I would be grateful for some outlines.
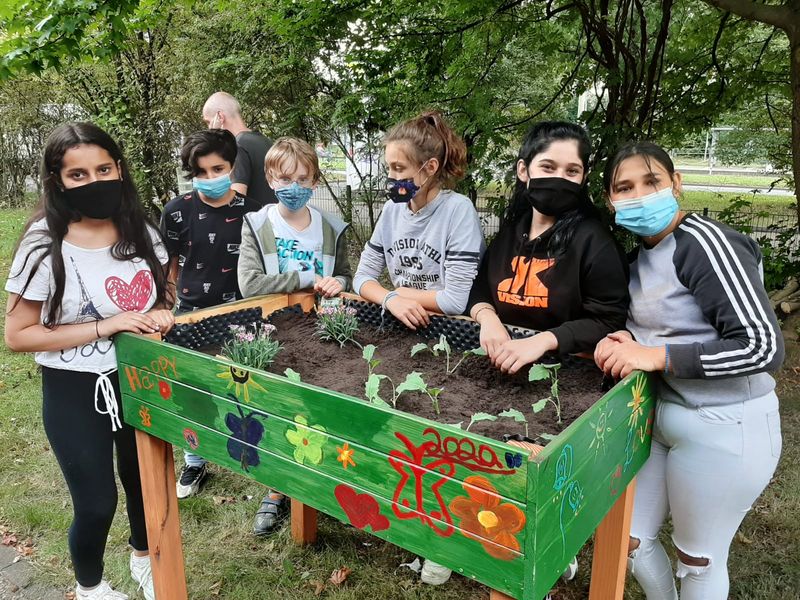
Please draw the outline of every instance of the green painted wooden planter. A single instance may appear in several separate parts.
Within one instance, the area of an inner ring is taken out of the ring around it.
[[[391,409],[378,407],[352,397],[262,371],[252,370],[174,345],[124,333],[116,339],[125,421],[134,427],[275,488],[312,507],[432,560],[517,599],[537,600],[543,597],[603,518],[649,455],[654,400],[649,376],[636,372],[614,387],[530,461],[517,447]]]

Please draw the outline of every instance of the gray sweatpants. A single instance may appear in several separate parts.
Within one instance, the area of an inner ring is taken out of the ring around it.
[[[644,590],[648,600],[677,600],[678,595],[670,561],[658,538],[658,533],[667,515],[671,513],[674,529],[672,537],[675,546],[688,556],[708,559],[708,566],[689,566],[678,560],[676,574],[681,581],[680,600],[727,600],[729,588],[727,561],[731,542],[745,515],[770,481],[780,456],[782,443],[777,396],[772,392],[760,398],[728,405],[691,408],[668,402],[657,401],[651,456],[638,474],[631,536],[640,540],[640,547],[632,553],[629,563],[632,573]]]

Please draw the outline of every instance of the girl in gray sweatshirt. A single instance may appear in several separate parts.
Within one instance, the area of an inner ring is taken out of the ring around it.
[[[370,301],[380,304],[412,330],[429,324],[428,313],[460,314],[464,312],[481,257],[485,247],[476,210],[468,198],[449,189],[464,174],[466,163],[466,147],[437,112],[426,112],[393,128],[385,137],[385,158],[388,171],[386,202],[373,235],[363,250],[354,279],[354,291]],[[387,290],[377,281],[384,268],[388,270],[394,290]]]

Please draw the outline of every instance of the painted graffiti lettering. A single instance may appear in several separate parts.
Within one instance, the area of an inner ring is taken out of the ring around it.
[[[437,429],[429,428],[423,432],[424,441],[418,446],[402,433],[396,432],[395,436],[405,445],[406,451],[392,450],[388,458],[390,464],[400,476],[393,497],[392,510],[399,519],[418,519],[440,536],[448,538],[454,531],[453,520],[439,489],[455,474],[457,464],[471,470],[499,475],[511,475],[517,470],[506,468],[491,447],[482,444],[476,449],[473,439],[448,436],[443,439]],[[407,484],[413,480],[413,485],[407,489]]]
[[[178,376],[176,366],[176,358],[172,357],[161,356],[156,359],[152,360],[149,365],[149,371],[168,377],[177,378]]]

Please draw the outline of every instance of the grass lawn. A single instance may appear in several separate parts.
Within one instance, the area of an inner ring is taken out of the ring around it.
[[[312,548],[295,547],[286,529],[271,539],[255,539],[249,532],[253,515],[265,488],[247,479],[214,467],[212,476],[200,496],[180,502],[181,516],[190,598],[250,600],[291,596],[296,599],[316,599],[317,582],[325,583],[333,570],[345,566],[354,571],[340,588],[327,583],[320,596],[340,600],[390,599],[399,598],[454,600],[487,598],[486,588],[455,575],[449,584],[437,588],[421,585],[412,572],[397,566],[413,559],[413,555],[327,517],[320,518],[319,542]],[[42,429],[40,379],[31,356],[12,354],[2,347],[0,353],[0,523],[21,537],[32,536],[36,548],[31,560],[39,580],[67,590],[74,584],[66,546],[66,532],[72,516],[69,495]],[[784,454],[774,481],[746,519],[731,553],[732,598],[744,600],[800,599],[800,447],[800,349],[792,343],[787,364],[779,375],[779,390],[782,401]],[[127,526],[122,502],[110,533],[106,557],[106,576],[123,591],[137,597],[127,571]],[[4,280],[10,264],[10,252],[26,215],[20,211],[0,211],[0,273]],[[554,600],[578,600],[588,596],[590,547],[580,554],[581,569],[576,582],[558,585]],[[625,598],[642,600],[643,596],[633,582]]]
[[[721,192],[684,190],[680,203],[682,209],[700,211],[705,207],[712,211],[719,211],[728,207],[731,202],[740,198],[752,202],[752,210],[756,212],[763,211],[771,213],[794,214],[796,202],[794,196],[769,196],[759,193],[755,194],[751,193]]]
[[[727,185],[758,188],[768,188],[774,184],[776,188],[787,188],[787,184],[785,180],[780,180],[777,175],[734,175],[723,173],[716,173],[712,174],[704,173],[688,173],[682,172],[683,183],[687,184],[708,185]]]

